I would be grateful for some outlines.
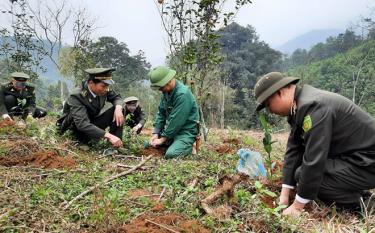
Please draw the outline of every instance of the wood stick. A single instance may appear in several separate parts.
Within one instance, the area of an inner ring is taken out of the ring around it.
[[[163,189],[158,199],[158,201],[159,203],[164,194],[166,190],[166,187],[163,187]]]
[[[139,164],[128,170],[108,178],[102,183],[92,186],[71,200],[71,201],[65,204],[65,203],[62,203],[63,208],[64,210],[70,207],[72,204],[73,203],[87,194],[91,192],[102,185],[106,185],[113,181],[114,180],[120,177],[125,176],[131,173],[141,167],[149,160],[154,156],[152,154],[145,159],[139,163]]]
[[[146,219],[145,220],[145,221],[153,224],[159,227],[167,230],[174,233],[181,233],[178,231],[176,231],[168,227],[161,224],[159,224],[153,221]]]

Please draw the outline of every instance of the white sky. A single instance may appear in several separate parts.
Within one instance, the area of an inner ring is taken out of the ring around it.
[[[361,15],[367,16],[371,9],[375,8],[375,0],[253,0],[253,4],[250,4],[242,8],[235,19],[236,22],[243,26],[250,25],[254,26],[261,39],[268,43],[274,48],[293,38],[314,29],[344,29],[358,21]],[[143,50],[146,54],[147,59],[155,66],[163,63],[167,52],[166,38],[156,6],[156,0],[68,0],[73,6],[77,7],[82,6],[88,9],[91,15],[97,18],[97,24],[100,28],[96,30],[95,36],[112,36],[127,44],[130,49],[132,54],[136,54],[138,50]],[[3,16],[0,20],[0,26],[4,21]]]

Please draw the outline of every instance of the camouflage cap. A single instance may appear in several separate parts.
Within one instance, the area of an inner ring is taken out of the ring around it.
[[[259,79],[255,85],[254,90],[255,97],[258,104],[256,111],[259,111],[265,107],[264,102],[271,96],[280,89],[286,86],[291,83],[297,83],[299,80],[299,78],[293,77],[289,77],[279,72],[272,72],[263,76]]]
[[[18,81],[26,81],[31,78],[30,77],[28,74],[21,72],[13,72],[12,74],[11,72],[11,77]]]
[[[115,68],[93,68],[89,69],[86,69],[85,72],[88,73],[91,79],[95,79],[107,84],[110,85],[114,84],[114,82],[112,78],[112,72],[116,70]]]
[[[138,98],[134,96],[129,96],[131,97],[128,97],[124,99],[124,103],[132,102],[136,101],[140,101],[139,100]]]

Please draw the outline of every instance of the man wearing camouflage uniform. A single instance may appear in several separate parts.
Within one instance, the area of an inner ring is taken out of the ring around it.
[[[121,97],[113,91],[109,90],[109,85],[115,84],[112,78],[112,68],[94,68],[85,70],[89,76],[88,80],[83,83],[83,87],[71,94],[64,108],[63,116],[58,120],[57,125],[60,126],[60,133],[64,133],[67,129],[71,129],[79,141],[83,143],[86,143],[93,139],[96,140],[103,138],[107,139],[114,147],[118,147],[122,146],[122,139],[123,123],[124,121]],[[112,107],[106,110],[104,108],[106,101],[111,103]],[[109,126],[109,132],[104,131]]]
[[[306,203],[317,198],[329,205],[333,203],[345,209],[359,209],[362,197],[365,204],[371,207],[374,203],[368,190],[375,187],[375,121],[371,116],[345,97],[337,94],[317,89],[309,85],[297,86],[298,78],[286,76],[278,72],[272,72],[265,75],[256,83],[254,91],[258,103],[257,112],[265,107],[272,113],[287,117],[291,130],[287,145],[283,170],[283,183],[280,198],[280,204],[289,205],[289,199],[290,191],[296,188],[296,196],[294,202],[282,213],[286,215],[299,215],[303,209]]]
[[[174,158],[180,156],[192,154],[192,147],[197,137],[198,133],[199,113],[196,101],[190,89],[184,85],[179,81],[175,79],[176,71],[163,66],[160,66],[150,71],[149,76],[152,88],[160,91],[163,93],[154,125],[153,135],[150,140],[150,144],[155,147],[167,144],[168,148],[165,154],[165,159]]]
[[[26,82],[31,78],[27,74],[20,72],[15,72],[11,74],[11,81],[0,86],[0,114],[3,119],[11,120],[15,116],[22,116],[23,120],[27,117],[40,118],[46,116],[47,112],[41,108],[36,106],[35,90],[33,84]]]

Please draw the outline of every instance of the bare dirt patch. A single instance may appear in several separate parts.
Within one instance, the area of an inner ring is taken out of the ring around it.
[[[209,233],[210,231],[202,226],[198,221],[194,220],[190,220],[183,217],[182,215],[174,213],[168,213],[170,214],[161,215],[149,214],[140,216],[129,223],[117,229],[113,229],[107,232],[132,233],[146,232],[149,233],[169,233],[175,231],[175,232],[198,233]]]
[[[0,157],[0,165],[8,167],[13,166],[24,166],[29,165],[37,167],[54,169],[69,168],[73,168],[77,165],[75,160],[71,156],[66,157],[62,157],[56,154],[55,152],[51,151],[40,150],[30,155],[24,156],[25,155],[6,156]]]
[[[148,147],[148,148],[141,149],[140,154],[140,155],[144,155],[148,156],[149,155],[153,155],[155,157],[164,157],[165,153],[167,149],[168,148],[163,147],[157,148],[152,147]]]

